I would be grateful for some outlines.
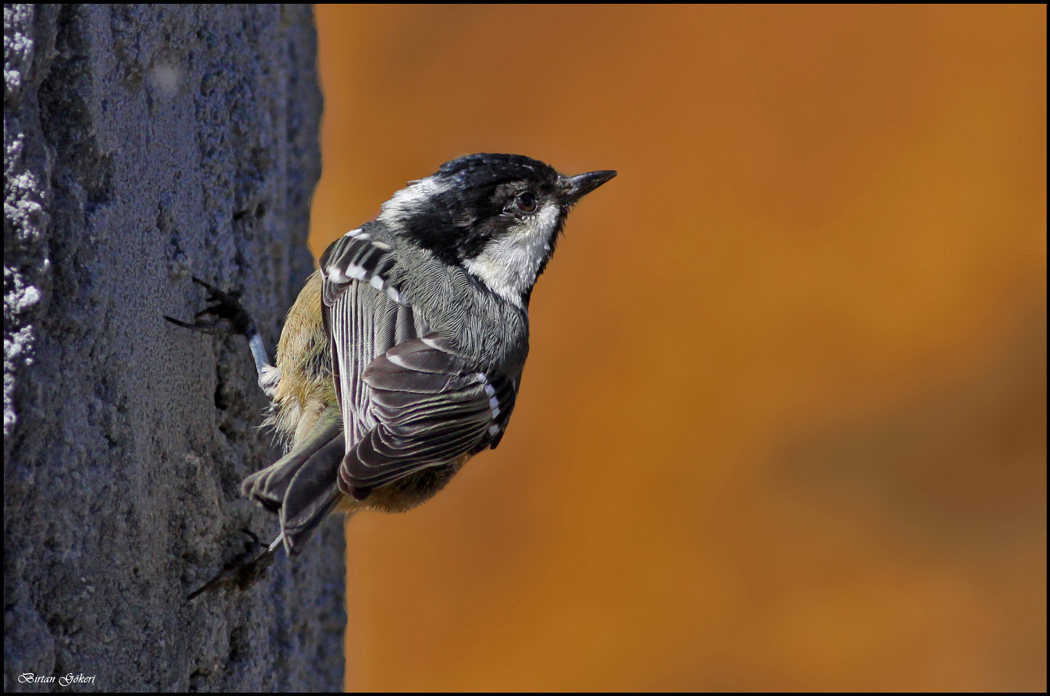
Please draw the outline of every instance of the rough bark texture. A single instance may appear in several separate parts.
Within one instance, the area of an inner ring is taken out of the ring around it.
[[[244,302],[272,347],[284,312],[313,265],[306,244],[309,198],[319,173],[318,124],[322,105],[315,71],[315,32],[308,6],[5,6],[4,450],[5,690],[51,690],[68,674],[95,678],[72,688],[95,690],[338,690],[342,688],[343,546],[340,525],[328,523],[301,558],[279,557],[264,579],[246,591],[223,590],[188,603],[184,597],[244,547],[240,527],[252,528],[267,540],[278,530],[274,519],[238,495],[238,480],[275,458],[269,435],[258,430],[266,400],[256,386],[253,364],[243,339],[193,334],[162,321],[162,313],[189,318],[204,305],[204,292],[189,281],[192,274],[244,292]],[[26,684],[24,674],[56,680]]]

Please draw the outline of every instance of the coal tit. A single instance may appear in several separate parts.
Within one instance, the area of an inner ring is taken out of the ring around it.
[[[280,515],[281,534],[268,550],[272,554],[282,543],[290,554],[298,554],[317,525],[329,511],[379,510],[397,513],[419,505],[437,493],[472,456],[499,444],[513,411],[529,346],[528,304],[534,284],[550,260],[570,209],[580,198],[615,177],[616,171],[597,171],[565,177],[545,163],[519,155],[475,154],[447,162],[432,176],[411,182],[383,205],[377,219],[347,233],[328,248],[289,313],[271,366],[254,325],[233,298],[208,285],[214,304],[193,323],[173,322],[202,330],[225,320],[247,336],[259,371],[259,383],[273,403],[269,421],[289,447],[283,459],[243,480],[242,492]]]

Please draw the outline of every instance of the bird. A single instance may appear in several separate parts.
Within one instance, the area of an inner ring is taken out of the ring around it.
[[[529,304],[534,286],[551,259],[571,208],[584,196],[616,177],[616,171],[600,170],[567,177],[542,161],[519,155],[482,153],[452,159],[426,178],[414,180],[382,204],[378,217],[346,233],[327,248],[287,315],[272,365],[254,322],[240,304],[239,297],[194,278],[209,291],[211,304],[190,323],[165,317],[182,327],[213,332],[221,325],[246,336],[255,359],[260,387],[272,402],[266,420],[287,447],[284,457],[242,480],[242,493],[278,515],[281,532],[265,552],[272,555],[282,544],[290,556],[299,554],[320,522],[332,511],[404,512],[429,500],[474,456],[501,443],[513,411],[529,350]]]

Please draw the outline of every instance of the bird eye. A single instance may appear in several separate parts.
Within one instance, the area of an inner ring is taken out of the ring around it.
[[[537,200],[535,194],[530,191],[525,191],[517,196],[515,203],[518,210],[524,213],[531,213],[535,211],[537,207]]]

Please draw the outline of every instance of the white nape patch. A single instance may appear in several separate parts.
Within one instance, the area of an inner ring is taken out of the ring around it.
[[[477,257],[465,261],[464,266],[471,273],[479,278],[494,292],[517,306],[522,306],[522,295],[535,284],[540,265],[551,255],[550,243],[559,218],[559,211],[556,205],[548,205],[503,235],[489,242]]]
[[[388,225],[396,225],[396,221],[411,217],[421,207],[428,204],[432,199],[446,188],[447,184],[439,183],[435,176],[409,182],[407,187],[396,192],[391,198],[382,205],[380,214],[377,218],[378,221]]]

